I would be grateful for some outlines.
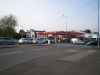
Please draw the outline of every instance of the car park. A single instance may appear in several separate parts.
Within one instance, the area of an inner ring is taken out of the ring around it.
[[[13,39],[6,37],[0,37],[0,45],[13,45],[17,44],[17,41]]]
[[[32,39],[28,38],[20,38],[18,41],[19,44],[31,44],[32,43]]]

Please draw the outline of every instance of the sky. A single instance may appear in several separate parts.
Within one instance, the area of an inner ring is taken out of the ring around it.
[[[18,25],[16,28],[17,32],[18,31],[21,29],[27,30],[31,29],[38,30],[55,31],[66,31],[66,28],[68,32],[69,31],[73,30],[78,31],[82,30],[89,29],[92,31],[97,31],[98,25],[98,13],[97,15],[98,9],[97,4],[97,0],[0,0],[0,17],[2,17],[6,15],[12,14],[17,17]],[[65,15],[65,17],[62,16]],[[67,17],[67,19],[66,21],[66,17]]]

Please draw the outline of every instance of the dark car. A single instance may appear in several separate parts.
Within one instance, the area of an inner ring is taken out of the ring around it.
[[[86,44],[86,45],[91,46],[97,46],[98,45],[98,41],[91,41],[87,43]],[[100,42],[99,41],[99,43],[100,43]]]
[[[10,38],[4,37],[0,37],[0,45],[13,45],[17,44],[16,40]]]

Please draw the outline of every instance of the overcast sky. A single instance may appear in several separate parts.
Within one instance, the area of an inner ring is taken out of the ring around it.
[[[23,28],[23,29],[27,30],[32,29],[38,30],[55,31],[65,31],[66,29],[66,18],[61,15],[63,15],[67,16],[67,30],[78,30],[76,31],[87,29],[91,29],[93,31],[97,31],[97,21],[98,23],[97,14],[97,0],[0,0],[0,17],[3,17],[1,16],[12,14],[17,17],[19,25],[17,28],[17,31]]]

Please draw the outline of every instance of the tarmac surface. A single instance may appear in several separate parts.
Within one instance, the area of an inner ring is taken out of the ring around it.
[[[4,70],[0,71],[0,75],[100,75],[100,51],[99,51],[100,49],[93,48],[89,47],[90,48],[84,48],[84,46],[80,47],[82,46],[79,46],[75,47],[77,46],[73,47],[75,46],[71,47],[68,50],[64,47],[60,47],[56,49],[57,48],[52,48],[50,49],[55,51],[49,54],[41,56],[42,57],[35,58],[31,60],[18,64]]]

